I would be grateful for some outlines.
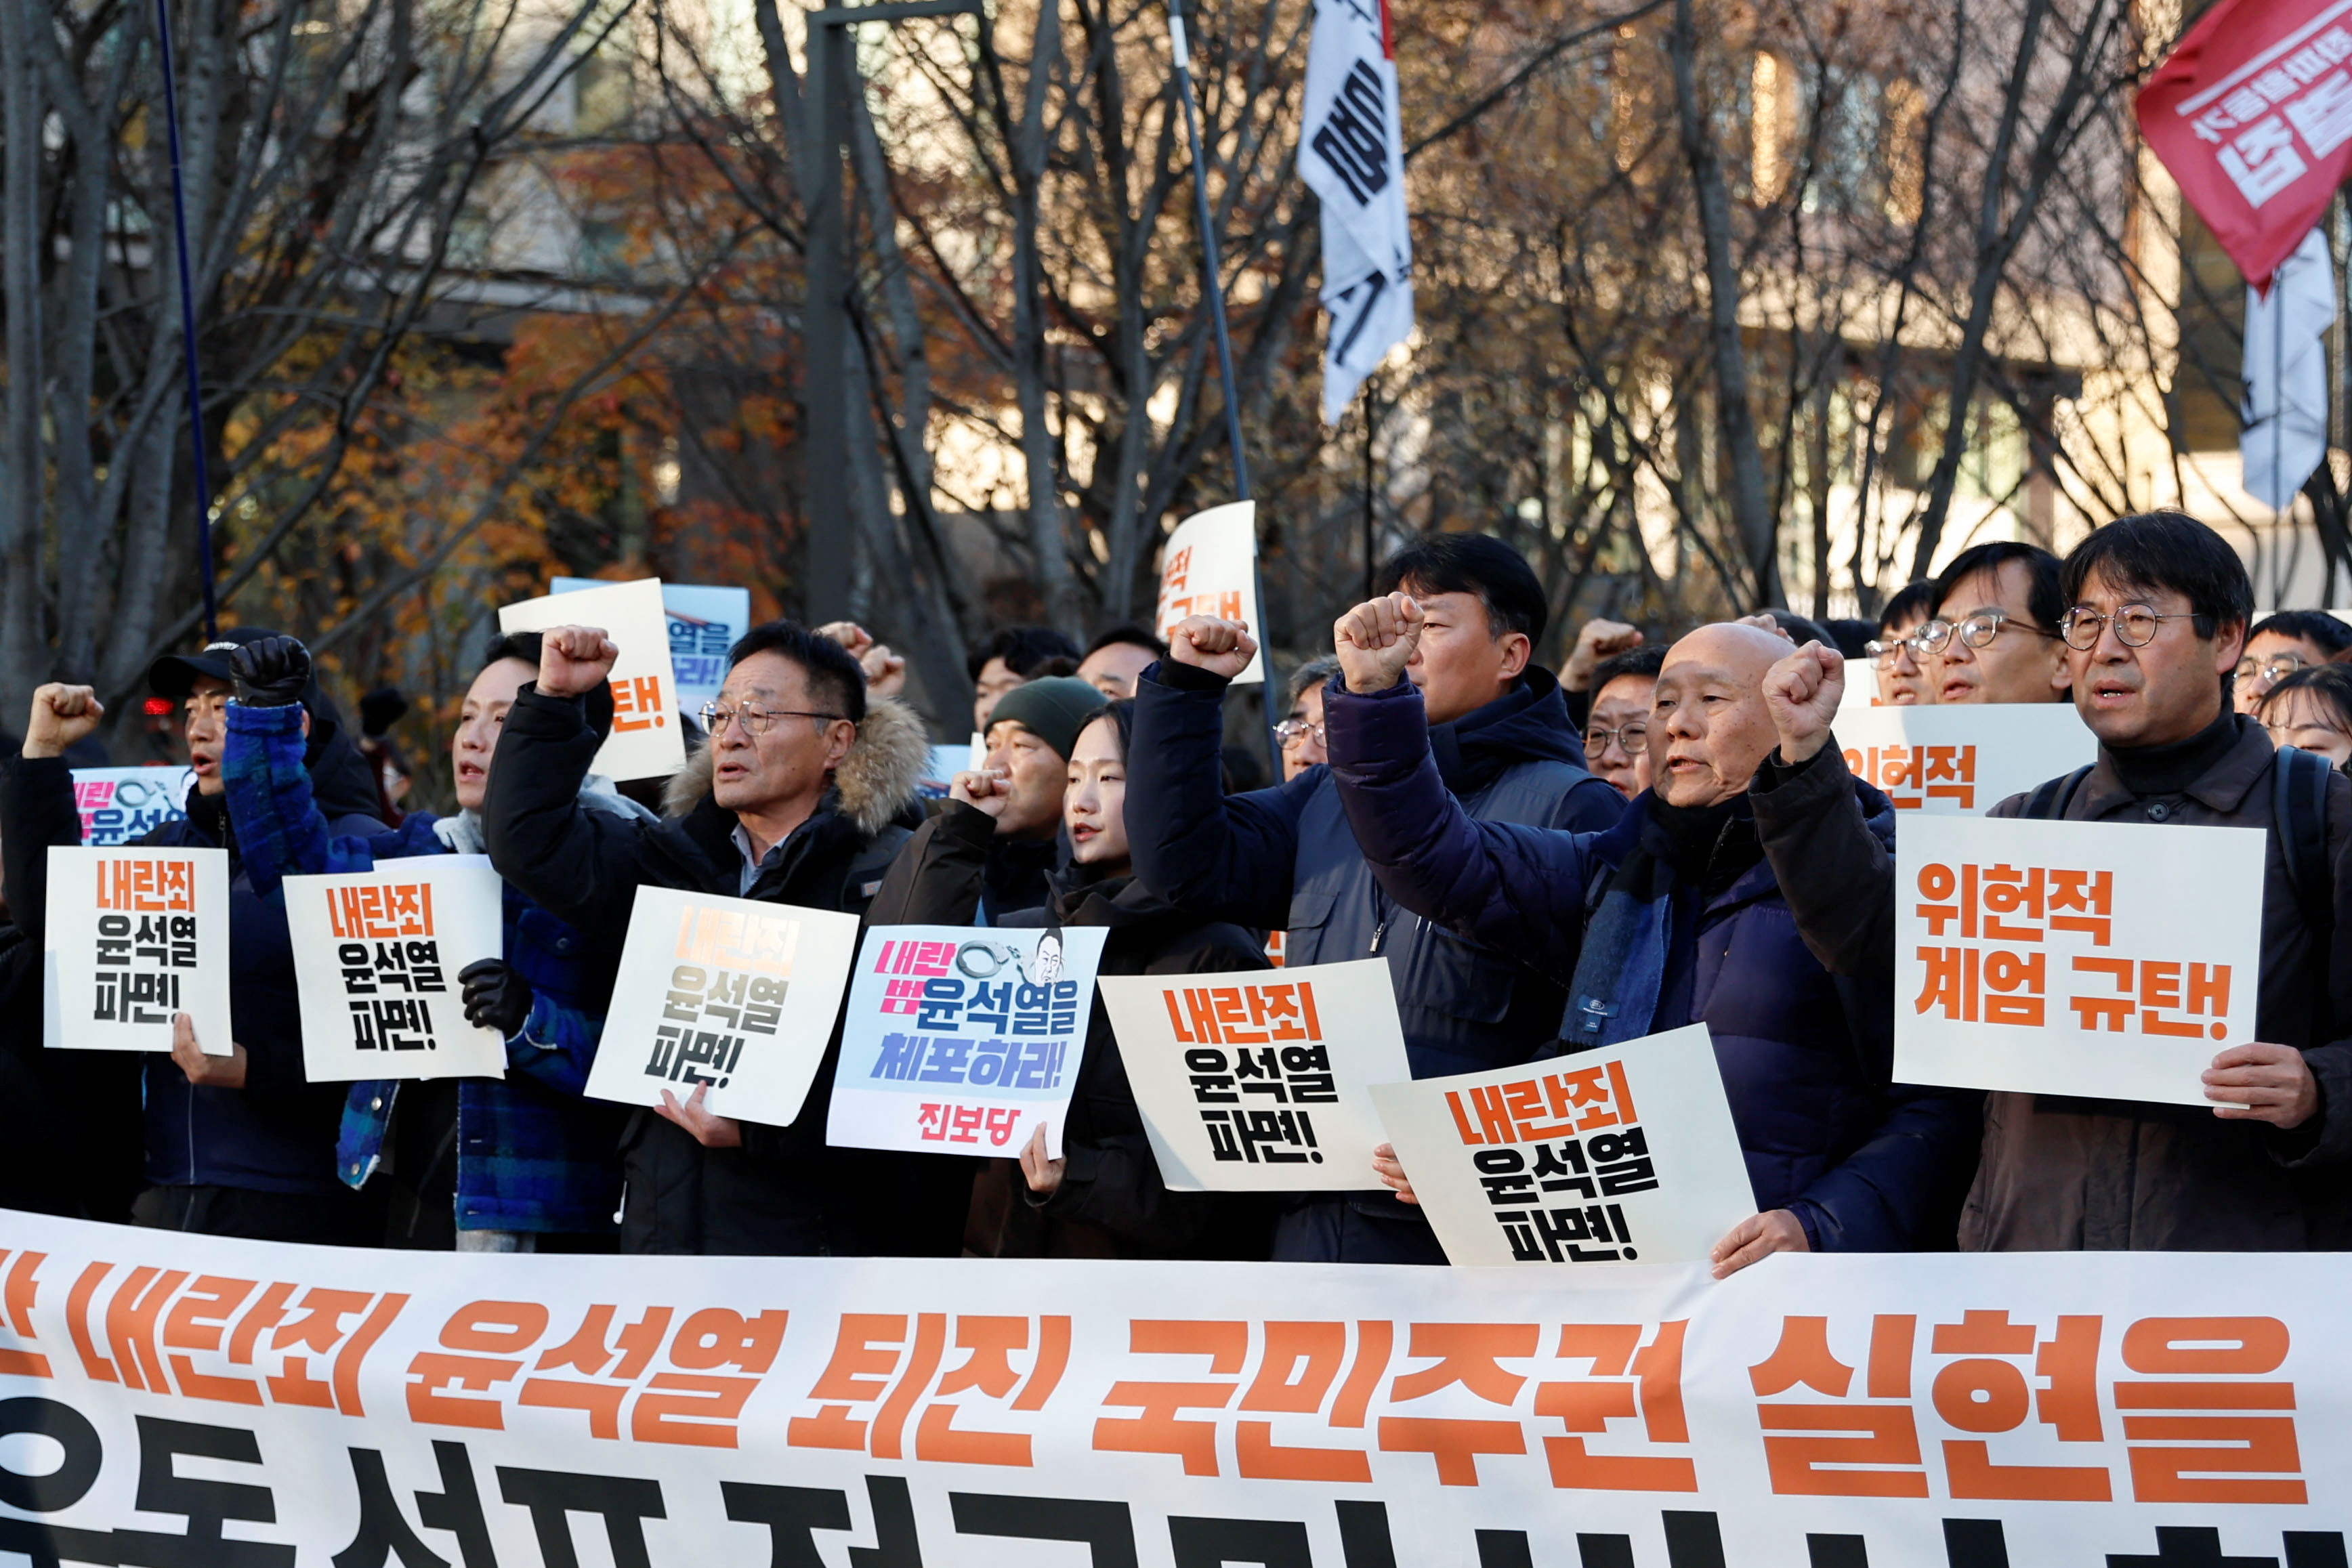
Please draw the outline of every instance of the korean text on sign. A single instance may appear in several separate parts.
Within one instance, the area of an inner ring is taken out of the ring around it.
[[[128,843],[168,821],[184,820],[184,800],[193,784],[194,773],[184,766],[73,769],[73,790],[83,845],[94,847]]]
[[[2069,704],[2009,704],[1841,708],[1833,732],[1848,772],[1880,789],[1900,812],[1942,816],[1979,816],[2010,797],[2095,759],[2097,740]]]
[[[170,1050],[174,1013],[189,1013],[201,1046],[210,1054],[230,1053],[227,976],[226,852],[210,849],[73,848],[50,849],[45,947],[50,970],[45,1030],[51,1048]]]
[[[622,779],[664,776],[674,770],[685,758],[679,726],[672,721],[677,705],[663,587],[656,579],[604,584],[503,606],[499,612],[502,632],[543,632],[567,623],[603,627],[618,652],[607,679],[614,708],[613,727],[592,762],[592,771]]]
[[[393,861],[371,872],[288,877],[285,893],[302,1011],[305,1071],[313,1082],[470,1075],[503,1076],[506,1051],[498,1032],[468,1024],[457,997],[456,976],[471,963],[502,955],[503,905],[501,882],[482,855],[437,855]]]
[[[1210,508],[1184,520],[1171,533],[1163,548],[1155,622],[1162,637],[1179,622],[1196,615],[1242,622],[1261,630],[1256,582],[1255,503],[1244,501]],[[1236,685],[1262,682],[1265,677],[1262,652],[1236,676]]]

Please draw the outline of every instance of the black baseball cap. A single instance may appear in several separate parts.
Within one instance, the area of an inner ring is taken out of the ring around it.
[[[148,685],[155,695],[174,699],[189,696],[197,679],[204,676],[225,683],[233,683],[230,655],[236,647],[281,633],[265,628],[236,627],[220,629],[215,639],[192,654],[165,654],[152,663],[148,673]]]

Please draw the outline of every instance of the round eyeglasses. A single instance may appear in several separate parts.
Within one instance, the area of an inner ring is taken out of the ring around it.
[[[715,739],[727,721],[732,719],[740,724],[746,735],[757,737],[768,734],[777,720],[783,717],[797,716],[827,722],[846,717],[842,714],[795,710],[768,710],[748,701],[730,706],[718,703],[707,703],[698,712],[706,733]]]
[[[1970,650],[1989,647],[2004,629],[2028,632],[2038,636],[2054,639],[2058,634],[2011,619],[2000,610],[1982,610],[1962,618],[1956,623],[1938,619],[1931,620],[1920,627],[1915,637],[1915,645],[1925,653],[1940,653],[1948,647],[1955,632]]]
[[[1301,719],[1286,719],[1274,726],[1274,733],[1279,745],[1286,747],[1310,736],[1318,746],[1326,745],[1326,727],[1320,723],[1313,723]]]
[[[2077,651],[2089,651],[2097,645],[2103,630],[2112,624],[2116,638],[2123,645],[2135,648],[2146,646],[2154,640],[2165,620],[2195,620],[2194,613],[2161,614],[2145,603],[2122,604],[2110,615],[2103,615],[2083,604],[2071,607],[2061,619],[2061,632],[2068,646]]]
[[[1588,758],[1597,757],[1605,752],[1612,739],[1628,757],[1638,757],[1646,750],[1647,730],[1645,723],[1625,725],[1613,729],[1597,727],[1590,727],[1584,733],[1584,742]]]

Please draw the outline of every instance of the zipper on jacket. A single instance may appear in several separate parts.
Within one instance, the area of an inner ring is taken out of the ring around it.
[[[1379,924],[1370,940],[1368,955],[1379,956],[1390,921],[1384,918]]]

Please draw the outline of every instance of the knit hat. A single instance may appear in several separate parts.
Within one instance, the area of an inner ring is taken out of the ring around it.
[[[1013,721],[1039,737],[1066,760],[1079,733],[1092,717],[1108,705],[1108,699],[1090,683],[1067,675],[1031,680],[1005,694],[997,703],[990,720],[992,730],[996,724]]]

